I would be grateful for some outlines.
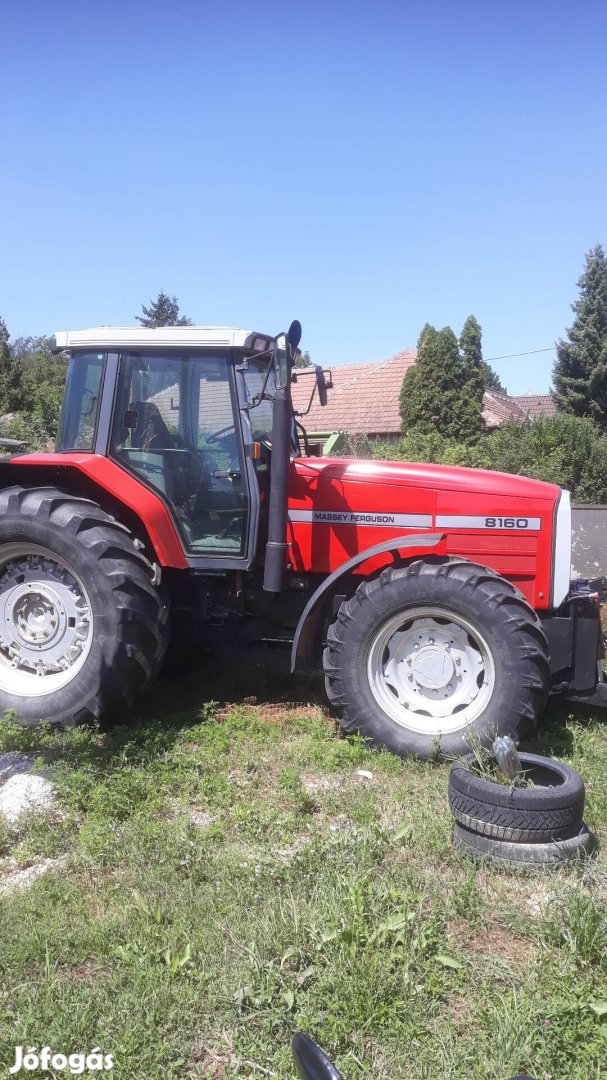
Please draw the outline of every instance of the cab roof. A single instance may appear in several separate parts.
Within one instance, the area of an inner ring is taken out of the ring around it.
[[[187,325],[189,326],[171,326],[154,328],[101,326],[88,329],[56,332],[54,336],[54,350],[93,348],[105,349],[118,348],[138,348],[159,346],[166,347],[207,347],[250,348],[255,351],[260,351],[269,347],[273,340],[271,336],[246,329],[218,326]]]

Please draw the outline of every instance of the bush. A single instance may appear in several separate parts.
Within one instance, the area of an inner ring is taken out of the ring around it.
[[[602,434],[591,420],[562,414],[523,424],[508,424],[484,436],[472,446],[444,438],[436,432],[427,435],[413,434],[404,437],[396,444],[378,444],[374,449],[374,457],[395,460],[423,461],[434,463],[481,468],[527,476],[556,484],[570,491],[573,499],[578,502],[607,503],[607,436]]]

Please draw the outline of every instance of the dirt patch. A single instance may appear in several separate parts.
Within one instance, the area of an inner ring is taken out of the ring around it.
[[[474,957],[484,957],[501,960],[512,966],[518,967],[526,965],[535,953],[535,946],[526,938],[517,936],[507,929],[497,917],[491,916],[487,925],[472,929],[464,917],[455,918],[447,927],[447,937],[450,942]]]
[[[168,817],[173,818],[183,815],[187,816],[194,826],[198,828],[206,828],[213,824],[217,819],[217,815],[211,814],[208,810],[193,806],[185,805],[176,799],[170,799],[168,803]]]
[[[335,775],[321,775],[313,773],[303,773],[300,778],[300,782],[303,789],[310,794],[314,794],[326,791],[335,791],[340,789],[343,785],[344,777]]]
[[[189,1073],[190,1078],[198,1080],[223,1080],[226,1076],[226,1067],[229,1062],[229,1058],[223,1057],[212,1051],[202,1050],[192,1057]]]
[[[16,860],[11,857],[0,861],[0,895],[16,891],[26,891],[40,877],[48,872],[63,868],[67,861],[66,856],[55,859],[37,859],[26,867],[20,867]]]
[[[470,1000],[458,994],[455,994],[449,998],[448,1005],[449,1014],[455,1030],[459,1034],[463,1034],[475,1016],[475,1009],[471,1004]]]
[[[91,960],[69,967],[59,968],[55,974],[56,979],[85,984],[91,984],[97,980],[103,970],[102,967]]]

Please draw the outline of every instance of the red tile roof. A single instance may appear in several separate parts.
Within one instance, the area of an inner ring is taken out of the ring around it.
[[[527,417],[534,420],[544,416],[552,416],[556,415],[557,411],[555,402],[551,394],[531,394],[527,395],[517,395],[513,399],[521,408]]]
[[[506,394],[495,390],[486,390],[483,399],[483,417],[486,428],[491,429],[498,427],[505,423],[512,422],[524,422],[526,414],[513,398]]]
[[[415,361],[416,349],[407,349],[386,360],[367,364],[336,365],[332,369],[333,389],[328,390],[328,405],[322,409],[316,396],[310,412],[302,421],[308,431],[345,431],[370,435],[399,434],[401,429],[401,420],[399,412],[399,396],[405,373]],[[305,408],[311,391],[311,377],[304,377],[292,386],[293,398],[296,410]]]
[[[384,361],[362,364],[338,365],[332,368],[333,389],[329,390],[327,407],[321,407],[316,396],[309,414],[302,421],[308,432],[348,431],[353,434],[364,434],[370,436],[393,436],[401,433],[401,420],[399,412],[399,401],[402,384],[406,371],[415,362],[416,350],[411,348],[403,351]],[[485,391],[483,414],[486,427],[491,429],[510,421],[522,422],[527,415],[534,415],[523,403],[546,401],[554,408],[550,395],[538,395],[515,398],[494,390]],[[312,376],[305,376],[292,386],[293,400],[297,411],[307,407],[312,386]]]

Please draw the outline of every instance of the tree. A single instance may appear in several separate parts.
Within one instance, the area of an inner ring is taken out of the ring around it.
[[[13,346],[15,361],[20,365],[22,372],[22,411],[33,419],[39,430],[51,441],[55,439],[67,372],[67,353],[54,353],[52,339],[45,337],[16,339]]]
[[[448,438],[469,442],[479,437],[483,427],[482,412],[484,385],[484,376],[478,360],[471,355],[461,354],[456,336],[450,326],[438,331],[426,323],[419,337],[416,363],[409,368],[403,381],[400,399],[400,411],[405,435],[412,430],[426,434],[436,431]]]
[[[302,352],[297,349],[294,364],[294,368],[307,368],[311,366],[312,362],[309,351]]]
[[[466,361],[472,366],[479,365],[483,373],[485,389],[495,390],[506,394],[506,389],[502,384],[498,375],[488,362],[483,359],[482,352],[482,329],[474,315],[470,315],[465,322],[460,337],[460,348]]]
[[[15,357],[9,341],[10,336],[4,320],[0,317],[0,414],[12,413],[22,408],[23,400],[22,369]]]
[[[143,326],[150,328],[166,326],[179,326],[192,325],[192,321],[184,316],[180,316],[178,300],[175,296],[171,297],[160,291],[155,301],[151,300],[149,308],[142,304],[143,316],[135,315],[136,320]]]
[[[567,331],[569,341],[559,340],[556,347],[557,355],[553,370],[555,390],[554,396],[558,410],[578,416],[592,418],[603,430],[607,430],[607,260],[602,245],[598,244],[585,255],[585,269],[578,281],[580,296],[571,306],[575,316],[573,324]]]

